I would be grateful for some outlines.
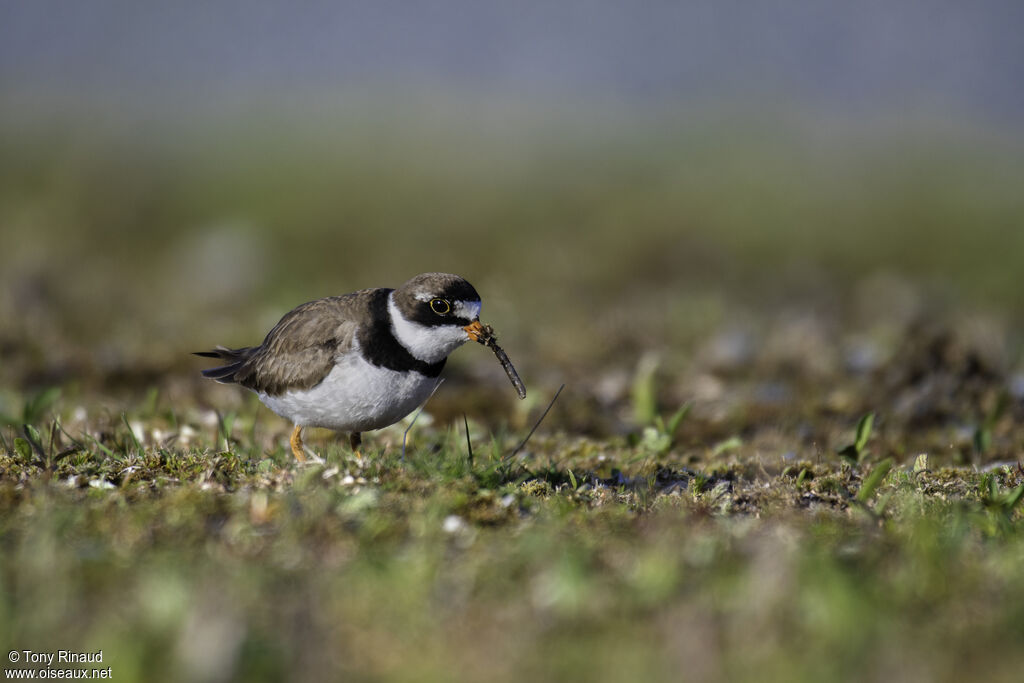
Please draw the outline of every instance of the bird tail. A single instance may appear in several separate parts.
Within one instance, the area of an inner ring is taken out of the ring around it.
[[[200,371],[203,376],[221,383],[233,383],[237,381],[235,376],[254,351],[252,347],[247,347],[236,349],[231,349],[218,345],[213,351],[194,352],[194,355],[211,358],[216,358],[228,362],[224,365]]]

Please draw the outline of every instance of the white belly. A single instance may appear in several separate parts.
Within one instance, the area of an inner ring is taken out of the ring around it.
[[[397,422],[410,413],[428,398],[439,379],[427,377],[414,371],[403,373],[376,366],[365,361],[359,352],[344,355],[321,383],[309,390],[290,390],[274,397],[259,392],[259,399],[274,412],[300,426],[321,427],[339,431],[360,432],[379,429]]]

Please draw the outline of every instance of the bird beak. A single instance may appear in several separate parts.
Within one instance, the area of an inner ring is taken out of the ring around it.
[[[469,337],[470,340],[483,343],[483,339],[488,335],[484,327],[477,318],[469,325],[462,327]]]

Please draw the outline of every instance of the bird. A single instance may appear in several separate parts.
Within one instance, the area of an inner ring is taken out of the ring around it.
[[[416,275],[397,288],[372,288],[310,301],[286,313],[258,346],[235,348],[220,346],[194,355],[219,359],[225,364],[202,371],[202,375],[221,383],[235,383],[253,391],[269,409],[294,424],[289,443],[296,461],[305,462],[302,435],[304,427],[318,427],[348,433],[351,450],[358,455],[363,432],[380,429],[400,421],[429,398],[436,388],[449,354],[470,340],[492,347],[522,398],[526,391],[503,351],[497,345],[491,328],[479,322],[482,302],[477,290],[464,278],[450,273],[429,272]]]

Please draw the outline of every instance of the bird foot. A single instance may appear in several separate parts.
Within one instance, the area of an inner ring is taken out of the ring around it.
[[[305,463],[307,459],[305,455],[304,447],[301,434],[302,430],[302,426],[296,425],[295,426],[290,438],[290,445],[294,456],[299,463]]]
[[[291,449],[296,460],[300,465],[315,464],[323,464],[326,462],[313,451],[305,447],[301,435],[302,427],[296,425],[292,433],[290,440]]]

